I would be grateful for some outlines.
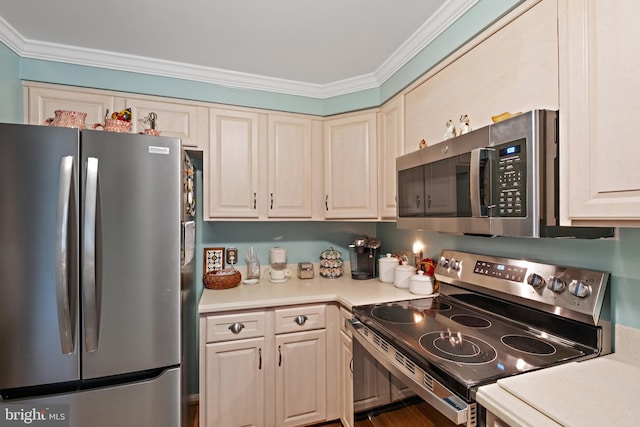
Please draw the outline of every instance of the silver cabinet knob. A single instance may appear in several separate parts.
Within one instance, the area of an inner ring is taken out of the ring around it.
[[[240,323],[234,323],[230,325],[228,329],[234,334],[239,334],[244,327],[245,327],[244,324]]]
[[[299,315],[294,318],[294,322],[300,326],[304,325],[308,319],[309,318],[305,315]]]

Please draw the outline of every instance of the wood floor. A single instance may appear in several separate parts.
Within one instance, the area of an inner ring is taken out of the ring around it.
[[[450,427],[456,427],[455,424],[438,412],[432,407],[424,402],[421,402],[414,405],[404,407],[379,414],[372,418],[356,421],[354,427]],[[342,423],[338,421],[326,423],[313,427],[343,427]]]
[[[452,422],[439,413],[426,403],[422,402],[417,404],[390,411],[377,415],[374,420],[366,419],[355,422],[355,427],[434,427],[455,426]],[[194,404],[189,406],[189,426],[198,427],[198,405]],[[320,424],[314,427],[343,427],[342,423],[338,421]]]

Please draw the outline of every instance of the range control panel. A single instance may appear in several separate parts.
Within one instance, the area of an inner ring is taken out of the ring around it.
[[[481,274],[486,276],[498,278],[513,281],[523,282],[526,276],[527,268],[515,266],[504,263],[499,263],[477,260],[474,269],[474,274]]]
[[[609,281],[610,273],[574,267],[560,266],[519,259],[513,259],[449,250],[443,250],[436,267],[435,275],[440,282],[471,291],[485,293],[503,299],[534,307],[555,314],[561,311],[575,320],[596,324],[598,319]],[[440,290],[446,294],[446,290]]]

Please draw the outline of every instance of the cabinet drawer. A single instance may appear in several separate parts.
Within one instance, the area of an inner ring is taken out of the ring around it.
[[[325,305],[315,305],[313,306],[307,306],[275,310],[275,333],[277,334],[324,328],[326,323],[325,318]]]
[[[252,312],[211,316],[207,316],[206,321],[206,343],[260,337],[265,335],[266,317],[265,312]]]
[[[345,333],[348,337],[351,337],[351,333],[350,331],[346,326],[345,322],[353,317],[352,312],[341,306],[340,309],[340,325],[341,331]]]

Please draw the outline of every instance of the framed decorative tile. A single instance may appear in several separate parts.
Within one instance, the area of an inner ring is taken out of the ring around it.
[[[213,248],[204,248],[204,261],[203,272],[205,273],[209,271],[216,270],[221,270],[224,268],[224,264],[225,248],[221,247]]]

